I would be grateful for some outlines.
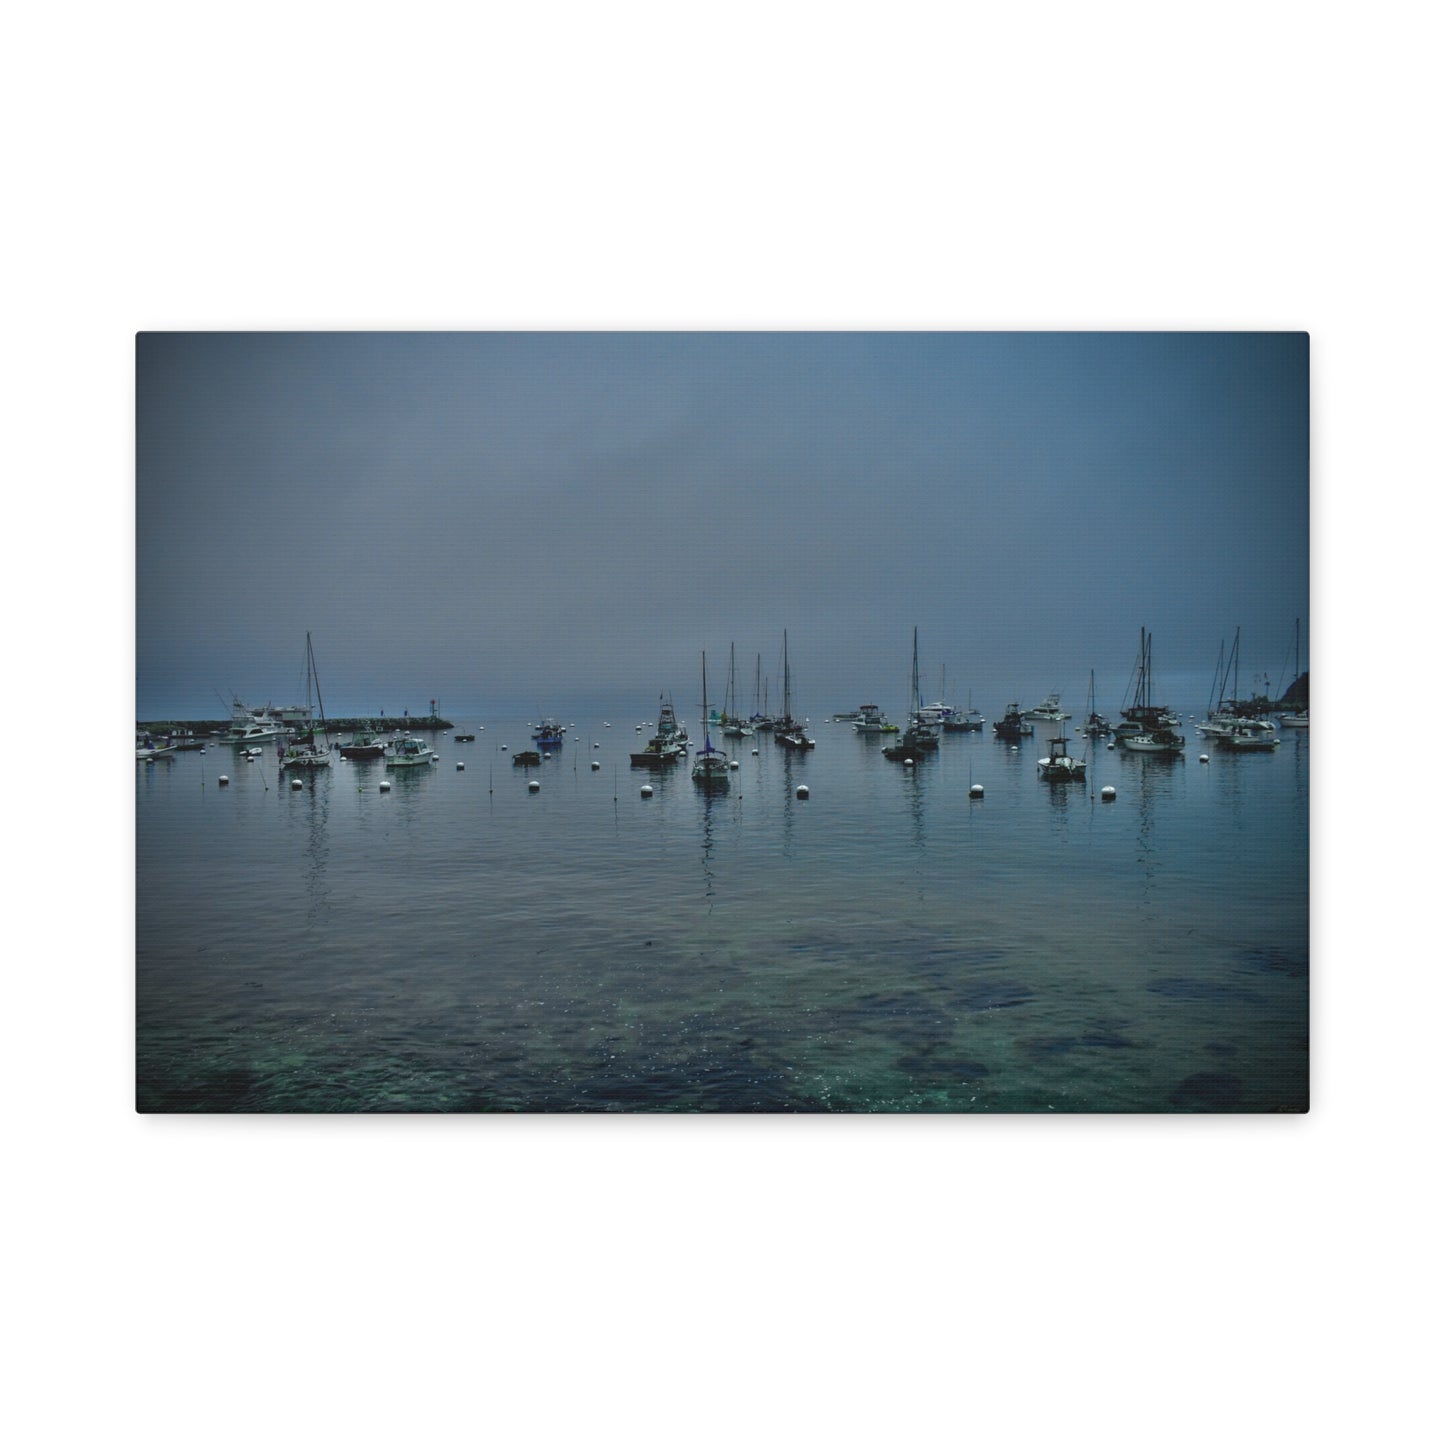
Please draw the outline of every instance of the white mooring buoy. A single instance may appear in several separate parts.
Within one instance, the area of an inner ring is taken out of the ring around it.
[[[809,788],[805,785],[799,785],[796,790],[796,797],[800,800],[807,800],[809,796]]]
[[[755,757],[759,756],[759,750],[755,748],[751,750],[751,755]]]
[[[391,789],[391,781],[383,779],[379,785],[379,791],[383,793],[389,792]]]
[[[984,797],[984,789],[982,784],[972,784],[969,789],[969,797],[977,799]]]
[[[649,785],[643,785],[640,790],[640,796],[645,799],[653,797],[653,788]]]
[[[228,786],[229,782],[229,778],[225,775],[218,776],[218,785],[222,787]]]
[[[903,764],[905,768],[912,768],[915,764],[915,759],[912,757],[907,757],[903,759]]]
[[[465,770],[465,762],[457,762],[456,766],[456,770],[459,772]]]
[[[600,748],[600,742],[594,742],[593,746],[595,750]]]
[[[591,763],[591,770],[595,772],[599,770],[601,765],[599,761],[593,760]]]
[[[303,787],[303,781],[299,778],[293,778],[291,781],[291,787],[292,791],[300,791]]]
[[[1111,741],[1106,745],[1106,750],[1112,751],[1115,750],[1115,743]]]
[[[538,792],[540,789],[540,782],[536,780],[531,780],[528,785],[529,792],[534,793]]]
[[[1102,788],[1100,795],[1101,799],[1106,802],[1110,802],[1114,800],[1116,795],[1116,790],[1111,784]]]
[[[1210,759],[1208,754],[1199,754],[1199,761],[1202,763],[1208,763]]]
[[[729,761],[729,770],[737,770],[740,766],[739,762],[735,759]]]

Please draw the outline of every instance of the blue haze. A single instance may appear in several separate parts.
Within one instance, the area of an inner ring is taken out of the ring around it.
[[[758,656],[776,700],[785,627],[799,710],[816,717],[869,698],[898,713],[906,704],[912,627],[918,625],[925,692],[971,693],[986,712],[1060,688],[1077,714],[1094,668],[1101,706],[1113,711],[1125,695],[1141,626],[1153,631],[1156,691],[1184,707],[1204,700],[1221,642],[1242,629],[1241,690],[1279,689],[1293,677],[1295,617],[1304,627],[1301,667],[1308,669],[1309,337],[1298,333],[796,333],[156,334],[137,337],[137,717],[217,717],[221,695],[281,703],[305,696],[305,631],[312,631],[328,713],[424,711],[433,697],[451,717],[551,711],[646,717],[661,689],[689,710],[698,698],[699,652],[720,679],[733,643],[747,702]]]

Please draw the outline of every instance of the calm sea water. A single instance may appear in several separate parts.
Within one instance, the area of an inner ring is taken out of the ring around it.
[[[905,770],[845,723],[814,722],[815,752],[789,756],[768,737],[720,741],[740,763],[728,795],[702,795],[685,766],[660,775],[629,768],[644,710],[632,719],[576,719],[559,754],[524,773],[499,746],[530,747],[525,720],[457,721],[477,742],[436,734],[441,764],[412,772],[338,760],[295,793],[269,753],[249,764],[225,745],[136,768],[137,1106],[146,1111],[1267,1111],[1308,1107],[1308,731],[1284,731],[1276,753],[1229,755],[1193,733],[1183,760],[1159,760],[1073,738],[1090,765],[1087,784],[1046,784],[1036,776],[1048,724],[1014,751],[985,733],[944,736],[938,756]]]

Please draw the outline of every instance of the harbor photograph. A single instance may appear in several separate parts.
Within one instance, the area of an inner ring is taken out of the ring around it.
[[[1309,338],[1294,332],[638,332],[153,332],[136,337],[136,1106],[142,1113],[1272,1113],[1310,1108]]]

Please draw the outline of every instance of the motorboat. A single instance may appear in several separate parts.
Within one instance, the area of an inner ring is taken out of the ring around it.
[[[687,752],[687,740],[685,731],[678,724],[674,708],[670,698],[659,696],[659,714],[656,732],[640,752],[630,754],[631,766],[659,769],[679,761]]]
[[[1017,741],[1026,736],[1032,736],[1034,731],[1032,723],[1025,720],[1017,701],[1009,703],[1002,718],[994,723],[993,728],[996,738],[1007,741]]]
[[[897,730],[896,725],[891,725],[877,704],[869,703],[860,706],[856,713],[852,714],[850,719],[856,732],[864,734],[881,734],[885,732]]]
[[[1067,752],[1068,740],[1062,736],[1049,739],[1049,756],[1038,760],[1038,769],[1041,779],[1052,782],[1059,781],[1084,781],[1086,777],[1086,765],[1083,760],[1071,757]]]
[[[408,734],[393,741],[391,753],[386,756],[386,767],[390,769],[429,765],[436,755],[432,749],[420,740]]]
[[[1036,720],[1051,721],[1063,721],[1069,719],[1071,715],[1061,710],[1060,703],[1060,694],[1056,692],[1048,695],[1043,702],[1024,713],[1023,717]]]
[[[369,729],[362,729],[355,734],[349,742],[341,746],[340,755],[344,760],[364,760],[382,757],[385,752],[385,742],[377,733]]]

